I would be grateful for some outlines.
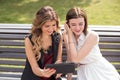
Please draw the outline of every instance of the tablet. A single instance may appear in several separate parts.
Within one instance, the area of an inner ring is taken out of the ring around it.
[[[57,64],[48,64],[44,67],[49,68],[54,68],[56,71],[56,73],[61,73],[65,74],[70,73],[74,73],[75,71],[75,64],[73,63],[61,63]]]

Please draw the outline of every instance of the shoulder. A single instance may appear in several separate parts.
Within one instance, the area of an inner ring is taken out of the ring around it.
[[[99,35],[94,31],[88,31],[88,35],[87,36],[89,40],[97,42],[99,39]]]
[[[93,31],[92,32],[91,30],[90,35],[97,38],[98,36],[97,32]]]
[[[29,34],[25,36],[25,43],[29,43],[28,44],[32,43],[33,45],[32,38],[32,34]]]
[[[25,37],[25,42],[30,42],[30,38],[29,37]]]
[[[27,36],[26,34],[24,38],[26,39],[27,38],[31,39],[32,38],[32,34],[27,34]]]

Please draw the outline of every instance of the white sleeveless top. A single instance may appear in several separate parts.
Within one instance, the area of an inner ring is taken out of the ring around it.
[[[97,60],[99,59],[97,58],[102,58],[102,55],[99,48],[98,44],[96,44],[89,54],[81,61],[79,62],[82,64],[86,64],[91,63]],[[86,36],[82,33],[78,39],[78,44],[75,44],[75,46],[78,52],[84,43],[87,37],[90,35],[91,31],[89,30],[87,35]],[[75,38],[73,36],[74,39],[73,40],[75,40]],[[99,43],[99,38],[98,41]],[[74,42],[75,42],[76,41],[74,41]]]
[[[80,61],[81,64],[85,64],[86,65],[81,65],[78,67],[77,76],[77,80],[120,80],[120,76],[119,74],[113,65],[106,60],[102,55],[100,51],[99,46],[100,45],[96,44],[87,56]],[[92,32],[89,30],[87,35],[86,36],[82,33],[78,39],[78,46],[76,43],[75,46],[78,52],[80,50],[86,39],[90,34]],[[73,39],[75,40],[74,36]],[[98,41],[99,43],[99,38]],[[96,32],[95,34],[97,34]]]

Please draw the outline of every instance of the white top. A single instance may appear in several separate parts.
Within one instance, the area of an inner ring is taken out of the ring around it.
[[[90,52],[85,58],[80,61],[81,64],[86,64],[84,65],[80,65],[78,68],[77,75],[78,73],[78,79],[76,80],[120,80],[120,76],[113,65],[108,62],[102,55],[99,48],[98,44],[96,44]],[[86,36],[82,33],[78,39],[78,44],[79,45],[75,44],[76,49],[79,51],[84,43],[86,39],[89,35],[91,31],[88,31],[88,34]],[[75,40],[74,36],[73,39]],[[99,38],[98,41],[99,43]],[[95,34],[97,34],[96,32]]]
[[[86,64],[91,63],[97,60],[99,59],[97,58],[102,58],[102,55],[99,48],[98,44],[96,44],[89,54],[81,61],[79,62],[82,64]],[[91,31],[88,31],[88,34],[86,36],[82,33],[78,39],[78,44],[75,44],[75,46],[78,52],[79,50],[82,46],[84,43],[86,39],[89,35]],[[99,38],[98,41],[99,43]],[[73,39],[75,40],[75,38]],[[94,31],[94,33],[95,33],[95,32]],[[75,42],[76,41],[74,41],[74,42]]]

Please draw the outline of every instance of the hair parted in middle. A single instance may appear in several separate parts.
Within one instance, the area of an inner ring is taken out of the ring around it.
[[[74,7],[72,8],[67,12],[66,17],[67,24],[70,25],[68,24],[70,19],[80,18],[84,18],[85,24],[85,26],[83,27],[85,27],[83,31],[83,32],[86,36],[87,32],[88,25],[87,16],[86,12],[82,9],[78,7]]]

